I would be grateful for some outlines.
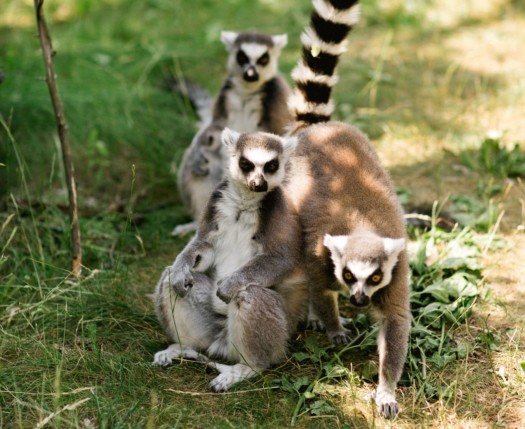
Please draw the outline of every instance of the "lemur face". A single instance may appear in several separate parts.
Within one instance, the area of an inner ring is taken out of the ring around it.
[[[349,291],[351,304],[356,307],[365,307],[370,304],[372,296],[379,290],[387,286],[392,278],[392,272],[397,262],[399,254],[405,247],[405,240],[380,237],[372,233],[361,233],[357,232],[351,235],[333,236],[326,233],[323,243],[329,250],[334,266],[334,274],[338,282]]]
[[[236,160],[237,168],[235,168],[237,177],[243,178],[248,188],[254,192],[266,192],[280,184],[281,180],[280,156],[277,151],[253,147],[249,147],[239,153]]]
[[[270,36],[262,33],[244,33],[222,32],[221,39],[226,46],[229,52],[228,65],[228,71],[232,74],[239,76],[247,83],[265,82],[273,77],[277,72],[277,61],[282,47],[286,45],[287,41],[287,35]]]
[[[282,138],[276,135],[261,132],[246,134],[240,134],[226,128],[222,134],[222,141],[227,147],[230,158],[229,167],[229,175],[232,180],[244,186],[252,192],[268,192],[281,185],[285,177],[286,165],[297,143],[296,138]]]
[[[194,148],[192,167],[192,172],[194,175],[199,177],[208,175],[210,170],[210,160],[217,160],[220,162],[221,137],[222,127],[212,124],[197,134],[194,139],[197,143],[195,146],[193,142]]]

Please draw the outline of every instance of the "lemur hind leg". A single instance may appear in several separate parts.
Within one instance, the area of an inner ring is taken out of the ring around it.
[[[226,365],[211,363],[209,365],[219,370],[220,374],[210,382],[210,387],[216,391],[226,391],[234,384],[254,376],[274,364],[284,360],[289,336],[287,315],[282,297],[273,290],[257,286],[248,286],[247,288],[239,291],[228,304],[228,356],[223,356],[239,363],[232,365]]]
[[[163,275],[157,286],[155,293],[156,310],[159,321],[170,338],[174,342],[166,349],[155,353],[153,364],[161,366],[170,365],[174,359],[183,358],[207,362],[208,358],[199,352],[207,349],[224,326],[225,322],[224,316],[214,313],[212,302],[213,284],[205,274],[194,272],[192,276],[192,285],[184,291],[184,296],[180,296],[175,288],[166,283]]]

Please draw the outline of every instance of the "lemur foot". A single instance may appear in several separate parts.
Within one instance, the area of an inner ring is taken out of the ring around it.
[[[307,324],[307,328],[313,330],[319,331],[323,331],[326,329],[325,328],[322,322],[318,319],[314,317],[308,317]],[[352,318],[347,318],[340,316],[339,317],[339,321],[342,326],[348,326],[352,324],[353,320]]]
[[[155,365],[165,367],[170,366],[172,363],[173,358],[170,353],[168,349],[155,353],[153,363]]]
[[[225,392],[233,385],[245,379],[255,376],[258,373],[245,364],[226,365],[215,363],[210,363],[209,365],[219,370],[220,374],[209,383],[211,389],[217,392]]]
[[[167,349],[155,353],[153,363],[155,365],[165,367],[171,365],[174,359],[182,357],[182,358],[204,362],[208,362],[209,360],[206,356],[190,348],[182,348],[179,344],[175,343],[170,345]]]
[[[177,237],[181,237],[190,233],[192,233],[196,231],[198,226],[198,222],[189,222],[189,223],[177,225],[171,232],[171,236]]]
[[[339,315],[339,320],[341,325],[344,326],[348,326],[352,324],[353,323],[353,319],[352,318],[348,318],[340,316]]]
[[[324,331],[324,326],[322,322],[318,319],[310,318],[308,318],[307,323],[307,328],[313,330],[320,331]]]
[[[379,414],[383,417],[388,419],[396,417],[399,413],[400,409],[397,402],[395,398],[395,393],[385,390],[378,388],[374,398],[377,406],[377,410]]]
[[[345,345],[351,342],[351,340],[350,331],[346,329],[342,328],[341,330],[334,332],[327,333],[328,336],[331,342],[336,345]]]

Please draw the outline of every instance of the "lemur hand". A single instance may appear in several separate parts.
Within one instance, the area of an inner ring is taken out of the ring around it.
[[[175,292],[178,296],[183,297],[188,293],[189,289],[193,286],[194,280],[193,276],[188,266],[180,266],[176,261],[173,265],[166,267],[161,277],[161,281],[164,287],[173,287]]]
[[[234,273],[228,277],[225,278],[218,281],[217,286],[217,295],[220,299],[226,303],[228,303],[233,299],[236,294],[247,286],[241,277]]]

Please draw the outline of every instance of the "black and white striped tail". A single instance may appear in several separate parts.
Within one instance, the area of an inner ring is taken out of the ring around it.
[[[337,82],[338,78],[335,72],[339,56],[346,51],[347,47],[346,37],[359,19],[360,9],[358,0],[313,0],[314,9],[311,15],[310,23],[301,36],[303,56],[291,73],[295,84],[294,92],[289,100],[289,108],[294,119],[301,122],[311,123],[324,122],[328,121],[334,109],[333,103],[330,98],[332,88]]]

